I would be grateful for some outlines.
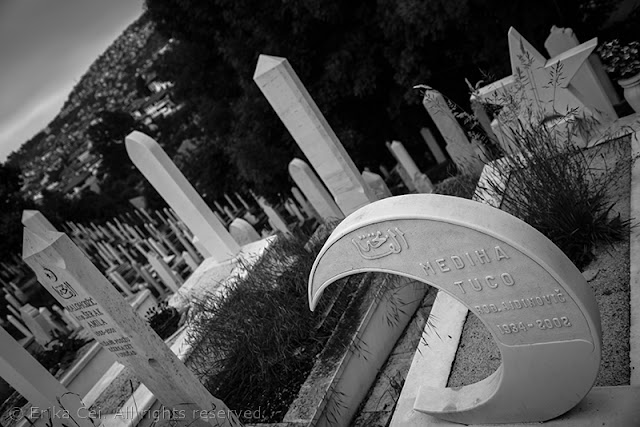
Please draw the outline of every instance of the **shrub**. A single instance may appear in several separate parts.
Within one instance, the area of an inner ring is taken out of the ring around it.
[[[570,135],[543,125],[534,127],[521,125],[516,128],[511,127],[510,150],[505,150],[503,159],[492,164],[497,174],[487,181],[488,190],[502,198],[502,209],[520,218],[540,231],[552,241],[582,270],[592,259],[594,246],[600,242],[610,243],[623,238],[631,222],[612,211],[616,201],[612,199],[619,177],[630,171],[628,142],[620,141],[584,150],[573,143]]]
[[[151,328],[163,339],[169,338],[172,334],[176,332],[179,327],[181,317],[179,313],[175,308],[168,306],[167,302],[163,300],[157,307],[153,307],[146,312],[146,319]]]
[[[333,298],[341,287],[334,286],[327,290],[328,296],[322,299],[320,308],[311,313],[308,306],[307,285],[310,269],[325,239],[313,239],[308,245],[306,236],[299,235],[290,238],[280,237],[268,248],[256,264],[247,268],[247,274],[236,278],[222,294],[210,294],[195,302],[189,321],[194,329],[190,338],[195,347],[187,363],[212,394],[220,398],[232,409],[253,410],[260,409],[261,419],[244,420],[254,422],[279,422],[313,366],[315,356],[323,347],[350,299],[345,297]],[[333,307],[327,317],[322,317],[332,303]]]

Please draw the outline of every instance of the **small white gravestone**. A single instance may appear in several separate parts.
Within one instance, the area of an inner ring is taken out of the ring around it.
[[[430,151],[436,160],[437,164],[441,164],[447,161],[446,156],[440,147],[432,133],[429,128],[424,127],[420,131],[420,133],[427,145]]]
[[[23,259],[33,270],[38,280],[54,297],[58,302],[71,312],[87,331],[91,332],[99,343],[116,356],[118,361],[133,371],[135,375],[175,416],[172,420],[180,425],[188,426],[197,421],[204,421],[216,426],[232,427],[241,425],[235,415],[219,400],[211,395],[188,368],[178,358],[144,320],[137,315],[129,304],[64,233],[46,232],[36,234],[25,228],[23,246]]]
[[[231,223],[229,227],[229,231],[234,238],[238,243],[241,246],[260,240],[261,238],[260,236],[250,223],[240,218],[235,218]]]
[[[78,395],[69,391],[30,354],[0,326],[0,376],[33,405],[28,415],[33,414],[51,421],[52,427],[61,427],[65,425],[74,425],[78,427],[95,427],[93,418],[87,409],[83,404]]]
[[[224,196],[228,203],[230,204],[233,211],[234,212],[238,212],[240,209],[238,207],[229,196],[225,193],[224,192]]]
[[[363,178],[369,187],[373,190],[379,200],[393,196],[389,189],[384,180],[381,176],[370,171],[365,170],[362,173]]]
[[[425,413],[447,421],[466,424],[484,424],[546,421],[565,413],[579,403],[592,388],[598,372],[601,355],[601,329],[599,312],[594,295],[581,273],[555,245],[535,229],[509,214],[481,203],[455,197],[436,195],[410,195],[384,199],[364,207],[341,222],[323,246],[312,268],[309,280],[309,303],[313,310],[325,288],[345,275],[373,271],[396,274],[426,283],[443,291],[463,304],[477,316],[491,332],[501,352],[502,364],[498,370],[479,383],[455,388],[432,388],[423,386],[415,398],[412,417]]]
[[[444,98],[438,91],[428,88],[425,92],[423,100],[423,105],[433,120],[444,139],[446,143],[446,150],[460,172],[479,175],[484,165],[483,160],[484,155],[481,147],[475,142],[470,142],[465,132],[456,119]]]
[[[300,223],[302,224],[305,220],[305,216],[303,215],[295,201],[290,198],[288,198],[286,202],[293,213],[295,217],[297,217]]]
[[[296,184],[304,194],[307,199],[321,218],[325,221],[329,221],[344,218],[344,215],[329,193],[308,164],[301,159],[295,158],[289,163],[288,169],[289,173]]]
[[[256,199],[262,209],[268,217],[268,221],[270,225],[274,231],[280,231],[285,234],[289,234],[290,232],[285,220],[281,216],[263,197],[259,196]]]
[[[570,86],[581,94],[581,98],[590,109],[591,111],[598,112],[607,123],[616,120],[618,117],[613,106],[615,104],[619,104],[621,101],[597,54],[592,53],[587,60],[578,70],[572,80]],[[545,48],[550,56],[553,58],[579,45],[578,39],[571,28],[560,28],[552,26],[550,33],[544,44]]]
[[[157,142],[143,133],[135,131],[126,137],[126,147],[131,160],[163,198],[189,228],[193,231],[212,258],[218,261],[225,261],[231,259],[239,252],[240,248],[204,201],[170,159]]]
[[[286,58],[264,55],[260,55],[253,79],[256,83],[333,196],[337,204],[346,216],[360,207],[376,200],[375,194],[369,189],[352,160],[289,63]]]
[[[291,192],[297,202],[302,208],[307,218],[315,218],[321,221],[321,218],[307,200],[302,193],[296,186],[291,188]]]
[[[52,329],[41,316],[38,310],[30,304],[27,304],[19,309],[21,319],[39,344],[46,347],[53,340]]]
[[[250,210],[251,209],[250,207],[240,194],[237,192],[235,192],[235,194],[238,199],[243,206],[246,210]]]
[[[398,141],[392,141],[388,146],[394,156],[411,178],[415,188],[420,193],[431,193],[433,190],[433,185],[427,176],[420,171],[402,143]]]
[[[175,273],[166,262],[156,254],[152,252],[147,254],[147,260],[151,267],[157,273],[161,280],[171,291],[175,293],[179,292],[180,287],[182,283],[181,279],[179,279]]]
[[[21,317],[21,316],[14,317],[14,315],[11,314],[7,315],[7,320],[26,337],[29,338],[33,336],[33,335],[30,330],[26,327],[17,319]]]

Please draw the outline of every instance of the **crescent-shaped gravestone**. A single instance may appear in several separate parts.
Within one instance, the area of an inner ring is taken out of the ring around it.
[[[427,283],[449,294],[473,311],[491,332],[501,353],[503,363],[492,375],[477,383],[457,388],[435,389],[422,387],[414,403],[414,409],[448,421],[479,424],[545,421],[563,414],[579,403],[592,387],[598,372],[601,354],[601,331],[599,311],[593,294],[580,272],[554,244],[539,232],[519,219],[487,205],[459,198],[436,195],[410,195],[389,198],[367,205],[347,217],[333,232],[317,257],[309,278],[309,305],[313,310],[324,289],[333,282],[345,276],[368,271],[376,271],[401,275]]]

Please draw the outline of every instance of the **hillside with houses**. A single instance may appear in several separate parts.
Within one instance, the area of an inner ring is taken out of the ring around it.
[[[129,26],[90,67],[70,93],[58,115],[43,129],[9,157],[8,163],[21,168],[23,180],[22,192],[25,198],[37,201],[45,190],[59,192],[68,197],[72,197],[86,190],[100,191],[96,176],[101,160],[93,148],[87,129],[98,120],[102,111],[123,111],[148,124],[157,116],[166,114],[176,107],[170,100],[168,83],[155,81],[156,74],[149,70],[155,59],[169,48],[170,42],[155,31],[154,24],[143,14],[139,19]]]

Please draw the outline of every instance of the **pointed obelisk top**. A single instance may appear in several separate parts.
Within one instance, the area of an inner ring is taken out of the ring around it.
[[[259,57],[257,65],[254,74],[253,78],[255,79],[260,76],[270,71],[275,68],[281,64],[288,62],[286,58],[261,54]]]

